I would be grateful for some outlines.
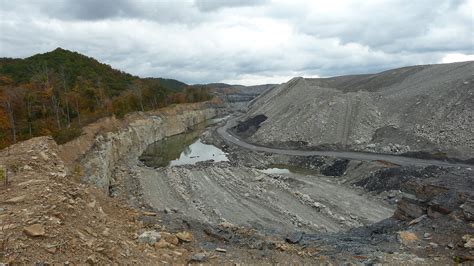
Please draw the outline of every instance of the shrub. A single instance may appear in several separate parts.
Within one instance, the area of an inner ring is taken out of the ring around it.
[[[55,141],[59,144],[63,144],[74,139],[78,137],[82,134],[82,129],[74,127],[70,127],[72,128],[67,128],[56,131],[52,135]]]

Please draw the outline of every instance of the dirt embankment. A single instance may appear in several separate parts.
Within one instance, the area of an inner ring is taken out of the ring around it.
[[[8,177],[8,185],[2,184],[0,191],[0,259],[1,263],[25,264],[44,263],[63,264],[68,262],[74,264],[107,264],[111,263],[128,264],[140,263],[153,264],[159,256],[146,245],[140,245],[137,241],[138,235],[147,230],[139,220],[143,213],[128,207],[126,203],[117,199],[112,199],[94,186],[81,183],[77,175],[66,175],[66,170],[63,162],[59,156],[59,147],[51,137],[37,137],[12,146],[8,149],[0,151],[0,165],[7,167]]]

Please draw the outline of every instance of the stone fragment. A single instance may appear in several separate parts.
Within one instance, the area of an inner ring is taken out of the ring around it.
[[[38,184],[45,182],[47,181],[43,179],[31,179],[33,180],[29,180],[24,182],[19,183],[17,186],[26,186]]]
[[[414,218],[420,217],[420,216],[424,215],[426,211],[426,207],[422,201],[418,200],[415,196],[408,194],[406,194],[402,199],[402,200],[398,202],[396,212],[395,210],[394,217],[401,220],[411,220]]]
[[[215,251],[218,252],[225,253],[228,251],[226,249],[220,248],[216,248]]]
[[[208,259],[208,255],[205,253],[197,253],[193,255],[192,255],[190,259],[190,261],[200,262],[204,262],[205,261]]]
[[[462,238],[464,241],[465,242],[464,247],[466,248],[470,248],[470,249],[474,248],[474,237],[472,235],[468,234],[467,234],[462,237]]]
[[[23,232],[27,235],[33,237],[44,236],[45,234],[45,230],[43,226],[39,224],[34,224],[26,227],[24,227]]]
[[[472,201],[468,201],[461,205],[461,209],[463,210],[463,214],[466,220],[470,221],[474,221],[474,202]]]
[[[108,228],[106,228],[102,231],[102,235],[107,237],[108,236],[110,235],[110,229]]]
[[[168,242],[164,239],[160,239],[156,244],[155,242],[155,248],[161,249],[162,248],[173,248],[176,246]]]
[[[5,201],[5,203],[12,204],[14,204],[22,202],[25,198],[25,197],[23,194],[22,196],[18,196],[13,198],[11,198]]]
[[[226,221],[224,222],[219,223],[219,226],[226,229],[233,228],[237,227],[233,224],[229,222]]]
[[[399,232],[398,233],[399,239],[402,244],[410,244],[418,240],[418,237],[413,232],[405,231],[401,231]]]
[[[289,243],[293,244],[298,243],[301,239],[303,235],[302,232],[295,232],[288,234],[286,237],[286,241]]]
[[[176,237],[180,240],[184,242],[191,242],[193,239],[193,237],[191,233],[186,231],[182,232],[180,232],[176,234]]]
[[[161,239],[161,236],[159,232],[153,231],[145,231],[145,232],[141,234],[138,238],[138,242],[140,243],[144,243],[152,245],[154,244]]]
[[[170,233],[166,232],[160,232],[162,239],[163,239],[167,242],[173,245],[178,245],[179,243],[179,239],[174,235]]]
[[[44,161],[48,161],[49,159],[49,158],[46,154],[45,152],[41,151],[39,154],[39,155]]]
[[[411,225],[417,224],[418,223],[427,217],[427,215],[423,215],[419,217],[410,221],[408,224]]]
[[[90,257],[89,255],[86,261],[86,264],[90,265],[94,265],[97,264],[97,259],[94,255],[90,255]]]

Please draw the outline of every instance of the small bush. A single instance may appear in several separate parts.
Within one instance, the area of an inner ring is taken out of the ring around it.
[[[73,127],[69,128],[67,128],[65,129],[59,130],[53,133],[53,137],[55,141],[59,144],[63,144],[74,139],[78,137],[82,134],[82,129]]]

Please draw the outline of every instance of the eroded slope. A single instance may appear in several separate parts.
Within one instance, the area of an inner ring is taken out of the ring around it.
[[[472,158],[474,153],[474,61],[460,63],[420,66],[397,69],[371,75],[348,76],[325,79],[312,79],[296,78],[265,93],[251,103],[247,118],[262,114],[269,117],[249,139],[255,143],[272,145],[288,145],[296,143],[309,147],[323,146],[327,147],[391,153],[402,153],[412,151],[440,151],[450,156],[462,158]]]

